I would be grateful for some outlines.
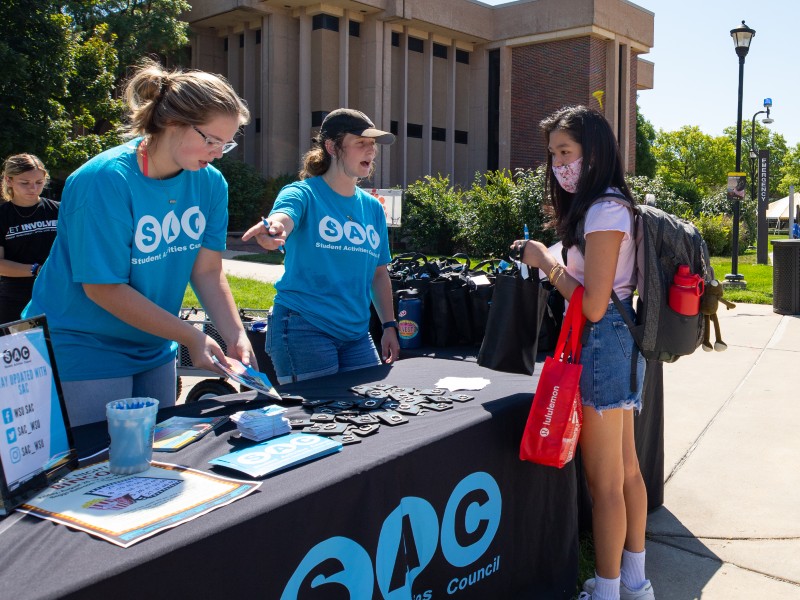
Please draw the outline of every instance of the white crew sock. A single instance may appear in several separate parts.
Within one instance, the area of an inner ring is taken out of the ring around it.
[[[608,579],[600,577],[596,574],[595,579],[596,585],[593,593],[592,594],[592,600],[619,600],[620,596],[620,578]]]
[[[634,591],[639,589],[646,584],[645,573],[645,557],[646,551],[635,553],[623,550],[621,570],[621,582],[630,590]]]

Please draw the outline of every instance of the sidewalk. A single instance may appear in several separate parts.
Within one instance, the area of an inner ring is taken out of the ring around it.
[[[712,599],[800,599],[800,437],[797,424],[800,420],[800,317],[774,314],[771,306],[738,304],[734,310],[719,312],[722,335],[729,348],[723,353],[699,351],[665,367],[665,505],[648,515],[647,570],[659,600]]]
[[[227,248],[223,253],[223,269],[226,274],[242,278],[247,278],[270,283],[274,283],[284,272],[284,265],[277,265],[234,260],[235,256],[246,254],[266,254],[266,250],[262,248],[254,241],[242,242],[239,233],[227,236]]]

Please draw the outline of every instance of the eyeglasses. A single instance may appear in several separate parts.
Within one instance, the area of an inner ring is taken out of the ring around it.
[[[224,154],[229,152],[238,146],[237,142],[233,141],[225,142],[214,140],[210,138],[196,127],[197,126],[191,125],[192,129],[198,133],[203,138],[205,143],[209,150],[214,150],[212,151],[220,150]]]

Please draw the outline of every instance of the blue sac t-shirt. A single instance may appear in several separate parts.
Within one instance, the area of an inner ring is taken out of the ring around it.
[[[385,213],[379,201],[359,187],[351,198],[342,196],[333,191],[320,176],[285,186],[278,195],[271,213],[285,213],[294,221],[294,228],[286,242],[285,273],[276,284],[276,303],[301,313],[306,320],[339,340],[355,340],[368,331],[372,281],[378,266],[387,264],[390,259]]]
[[[196,172],[184,171],[170,179],[161,181],[144,177],[137,164],[136,149],[141,139],[137,139],[94,157],[69,177],[63,192],[55,243],[35,283],[32,300],[23,313],[27,317],[45,313],[50,331],[60,378],[67,381],[121,377],[143,372],[175,359],[176,343],[129,326],[86,297],[81,284],[127,284],[169,313],[177,315],[200,247],[216,251],[224,251],[227,226],[227,184],[220,172],[211,166]]]

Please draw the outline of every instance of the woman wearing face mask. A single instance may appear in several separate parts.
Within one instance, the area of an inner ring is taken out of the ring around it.
[[[615,291],[631,317],[635,257],[631,211],[619,203],[601,198],[610,193],[622,194],[634,203],[625,181],[617,143],[609,124],[601,114],[582,105],[559,110],[541,122],[549,151],[547,188],[554,212],[554,225],[567,251],[567,268],[562,267],[541,242],[514,241],[522,261],[549,274],[550,282],[568,299],[577,286],[584,285],[583,311],[590,331],[581,355],[582,373],[580,384],[584,409],[580,444],[584,468],[593,503],[593,530],[596,555],[596,576],[585,583],[580,599],[609,600],[645,600],[654,598],[653,589],[644,572],[647,496],[634,445],[633,410],[641,410],[641,394],[645,362],[639,354],[637,368],[637,391],[630,391],[631,356],[635,344],[621,315],[611,300],[611,290]],[[579,250],[577,225],[584,218],[585,256]]]
[[[134,73],[125,90],[132,140],[92,158],[68,178],[63,194],[57,237],[48,260],[40,271],[25,317],[46,313],[71,426],[105,420],[105,404],[114,399],[142,396],[157,398],[162,407],[176,403],[175,340],[188,348],[194,367],[217,371],[211,357],[224,361],[224,353],[214,340],[177,315],[189,281],[227,345],[229,355],[249,365],[253,354],[222,270],[221,252],[225,247],[227,224],[227,183],[211,163],[237,144],[231,140],[250,117],[246,106],[223,78],[200,71],[168,71],[149,61]]]
[[[48,172],[39,158],[31,154],[17,154],[6,159],[3,167],[1,189],[4,201],[0,206],[0,324],[19,319],[22,311],[31,298],[34,280],[47,257],[55,239],[59,203],[40,196],[49,178]]]
[[[374,197],[357,187],[358,180],[371,176],[378,144],[392,144],[395,135],[377,129],[365,114],[355,110],[342,108],[329,113],[323,121],[318,138],[305,156],[299,182],[288,185],[279,193],[268,219],[251,227],[243,236],[244,241],[254,237],[262,247],[272,250],[285,247],[285,273],[276,284],[277,291],[267,332],[266,349],[273,362],[279,383],[287,383],[380,364],[380,359],[368,331],[371,300],[383,325],[381,356],[387,364],[398,358],[399,344],[393,310],[391,286],[386,265],[390,260],[387,229],[383,207]]]

